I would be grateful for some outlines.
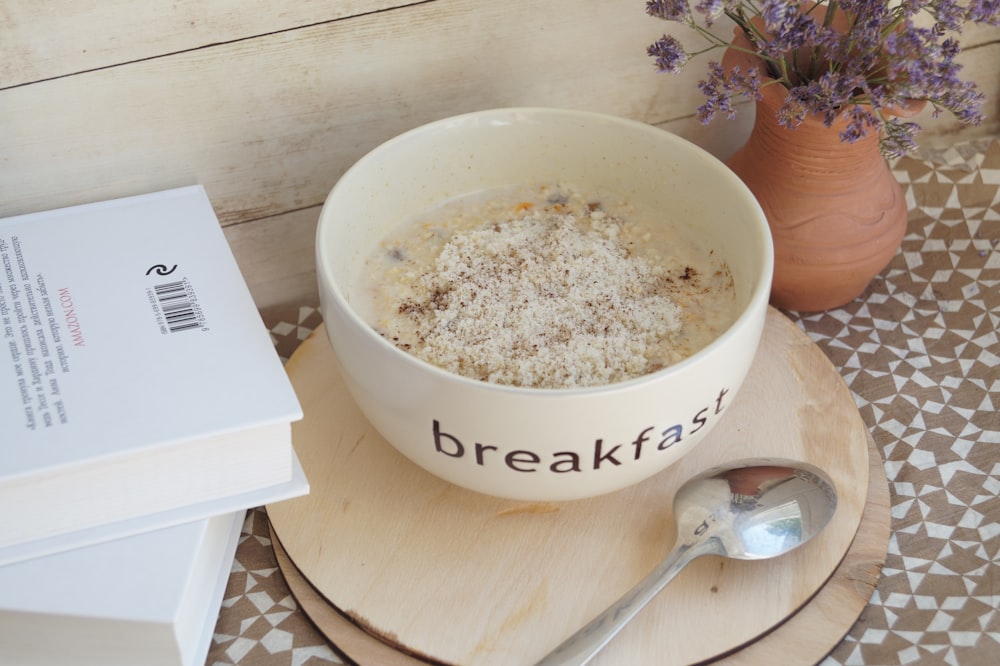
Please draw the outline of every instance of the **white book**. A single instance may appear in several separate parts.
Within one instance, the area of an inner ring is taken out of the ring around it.
[[[202,666],[205,662],[246,512],[240,511],[93,546],[0,567],[0,663],[22,666],[137,666]]]
[[[289,496],[296,464],[291,444],[291,423],[302,416],[301,408],[202,187],[195,186],[0,220],[0,562],[8,562],[64,548],[246,508]]]
[[[204,502],[84,529],[64,533],[58,535],[0,549],[0,567],[26,560],[140,534],[156,529],[162,529],[223,514],[269,504],[304,495],[309,492],[309,483],[293,450],[293,475],[291,480],[251,491],[211,501]],[[0,589],[0,602],[4,598]]]

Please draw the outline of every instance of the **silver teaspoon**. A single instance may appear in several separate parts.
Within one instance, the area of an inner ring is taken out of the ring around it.
[[[808,541],[822,530],[834,514],[838,499],[832,483],[819,469],[800,463],[771,459],[740,461],[708,470],[685,482],[674,497],[674,513],[678,528],[678,540],[671,552],[658,566],[615,603],[566,640],[535,666],[585,665],[651,600],[689,563],[700,556],[713,555],[746,560],[767,559],[783,554]]]

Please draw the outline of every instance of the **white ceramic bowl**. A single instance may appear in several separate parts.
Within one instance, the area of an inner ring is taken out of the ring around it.
[[[765,319],[773,262],[771,241],[763,212],[748,189],[722,162],[686,140],[643,123],[594,113],[540,108],[514,108],[476,112],[430,123],[389,140],[359,160],[336,184],[322,208],[317,233],[317,264],[321,308],[327,332],[350,392],[374,428],[406,457],[433,474],[468,489],[511,499],[549,501],[590,497],[626,487],[659,472],[691,450],[716,425],[735,396],[755,355]],[[541,389],[500,386],[454,375],[409,355],[381,337],[353,310],[349,299],[364,262],[389,229],[407,217],[459,195],[512,185],[569,181],[582,191],[615,192],[642,206],[660,210],[666,219],[689,223],[730,266],[742,312],[733,325],[705,349],[679,363],[643,377],[599,388]]]

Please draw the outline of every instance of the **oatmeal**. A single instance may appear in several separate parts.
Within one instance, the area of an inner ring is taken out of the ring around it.
[[[359,310],[379,333],[407,352],[456,374],[505,385],[553,388],[603,385],[641,376],[686,358],[718,336],[737,316],[731,276],[725,264],[668,225],[656,224],[628,206],[604,199],[586,199],[569,188],[543,187],[527,191],[492,193],[455,201],[408,221],[385,242],[363,268],[369,280]]]

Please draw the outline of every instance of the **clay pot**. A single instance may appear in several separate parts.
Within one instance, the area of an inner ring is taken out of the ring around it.
[[[900,247],[906,226],[907,210],[903,191],[880,152],[875,131],[855,143],[843,143],[838,136],[847,122],[840,118],[832,127],[826,127],[818,116],[810,116],[794,130],[778,125],[777,114],[787,91],[781,84],[763,87],[763,99],[756,104],[756,119],[747,143],[727,161],[728,166],[744,181],[762,206],[770,225],[775,251],[775,268],[770,302],[778,308],[810,312],[840,307],[862,294],[873,278],[885,268]],[[753,56],[729,49],[722,66],[742,65],[744,73]],[[911,115],[920,109],[906,109],[904,115]]]

